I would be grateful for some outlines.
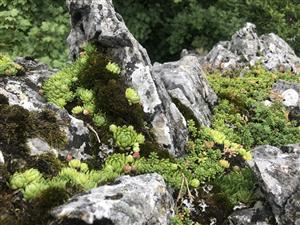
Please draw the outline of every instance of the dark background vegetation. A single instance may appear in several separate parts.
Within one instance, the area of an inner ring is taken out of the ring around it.
[[[298,55],[300,54],[300,0],[294,0],[180,0],[114,0],[115,7],[121,14],[130,30],[140,42],[148,51],[152,61],[170,61],[178,58],[182,48],[194,49],[201,53],[209,51],[214,44],[222,40],[228,40],[232,34],[246,22],[256,23],[259,34],[272,32],[276,33],[289,43]],[[0,0],[0,52],[14,56],[32,56],[38,58],[54,67],[61,67],[68,61],[66,38],[70,29],[68,15],[64,0]]]

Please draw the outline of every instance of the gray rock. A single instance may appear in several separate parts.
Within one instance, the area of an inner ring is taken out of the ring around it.
[[[57,156],[58,154],[58,153],[57,149],[52,148],[48,143],[43,140],[39,138],[29,138],[31,139],[27,139],[27,143],[26,143],[30,150],[30,154],[33,155],[38,155],[42,154],[46,152],[52,153],[52,154]]]
[[[0,165],[3,164],[5,164],[5,161],[2,151],[0,151]]]
[[[209,87],[208,82],[198,60],[196,56],[188,55],[180,59],[179,61],[166,63],[162,64],[156,63],[153,66],[153,73],[154,73],[161,77],[165,87],[167,90],[173,101],[175,100],[189,110],[191,113],[197,120],[200,125],[210,126],[211,109],[217,101],[217,97],[213,90]],[[178,108],[182,108],[179,105]]]
[[[209,125],[210,112],[209,107],[214,102],[216,97],[207,85],[206,80],[202,77],[198,79],[194,76],[201,74],[199,64],[193,59],[196,64],[195,66],[190,65],[183,68],[183,62],[187,62],[187,58],[183,59],[178,62],[173,63],[174,67],[180,67],[180,73],[176,74],[178,78],[175,82],[171,81],[171,76],[174,70],[166,65],[159,67],[157,64],[153,70],[150,60],[146,51],[138,42],[128,30],[122,18],[113,8],[112,0],[67,0],[67,5],[70,11],[72,28],[68,38],[71,56],[74,60],[78,55],[83,44],[88,41],[96,42],[101,48],[103,53],[107,54],[116,60],[124,69],[121,75],[125,78],[127,86],[133,87],[138,93],[141,99],[141,103],[150,123],[151,130],[155,135],[157,143],[164,147],[173,155],[181,155],[184,151],[186,145],[188,133],[185,119],[180,110],[172,100],[175,96],[184,105],[193,110],[193,112],[199,123]],[[175,86],[182,86],[176,90]],[[163,67],[163,72],[159,70]],[[184,77],[179,78],[180,74]]]
[[[253,169],[266,198],[270,205],[277,222],[280,225],[286,225],[299,224],[300,218],[299,207],[300,209],[300,198],[299,200],[300,192],[300,154],[294,151],[287,153],[273,146],[266,145],[264,146],[259,146],[253,150],[253,162],[254,164]]]
[[[76,59],[83,44],[88,41],[93,41],[100,45],[104,53],[108,54],[112,57],[122,66],[123,70],[122,75],[126,81],[126,85],[133,87],[139,94],[144,111],[148,117],[153,128],[152,130],[158,143],[165,147],[173,155],[180,153],[183,149],[187,140],[187,131],[185,121],[178,109],[173,105],[167,92],[161,84],[159,77],[154,78],[151,72],[151,63],[146,51],[138,42],[128,30],[121,16],[115,11],[111,0],[94,0],[90,1],[80,0],[67,0],[67,5],[70,11],[72,28],[68,38],[71,56]]]
[[[228,221],[230,225],[272,225],[274,220],[273,215],[269,207],[261,202],[257,202],[254,206],[253,208],[244,209],[238,210],[234,212],[228,217]]]
[[[255,65],[255,63],[260,62],[269,70],[290,71],[296,74],[300,72],[300,59],[294,52],[287,43],[278,36],[272,33],[260,36],[257,35],[255,25],[250,23],[246,23],[245,26],[235,33],[232,37],[231,41],[220,42],[204,57],[202,64],[205,68],[210,70],[221,69],[222,71],[234,69],[243,69],[246,67]]]
[[[274,84],[272,88],[273,94],[278,95],[283,98],[283,104],[288,107],[299,107],[300,105],[299,92],[300,94],[300,86],[298,83],[285,81],[283,80],[279,80]]]
[[[138,225],[144,224],[151,225],[167,225],[173,209],[173,200],[167,189],[163,178],[157,174],[147,174],[134,177],[126,176],[118,178],[114,184],[101,186],[91,190],[91,191],[72,198],[65,204],[54,209],[52,213],[56,218],[64,220],[62,224],[66,224],[75,219],[90,224],[100,224],[125,225],[123,224]]]
[[[46,102],[40,93],[43,81],[51,76],[56,70],[51,70],[45,65],[33,60],[27,60],[23,58],[18,58],[17,62],[21,64],[26,69],[26,73],[24,76],[14,77],[2,77],[0,81],[0,93],[7,97],[10,105],[18,105],[30,111],[36,111],[49,110],[55,112],[56,117],[60,124],[60,129],[66,133],[68,139],[68,143],[65,149],[54,149],[49,146],[49,143],[37,138],[27,140],[27,144],[33,156],[47,152],[58,153],[63,156],[66,156],[69,152],[76,158],[82,159],[89,156],[83,152],[89,148],[89,133],[88,128],[84,125],[83,121],[79,120],[68,114],[68,112],[53,105]]]

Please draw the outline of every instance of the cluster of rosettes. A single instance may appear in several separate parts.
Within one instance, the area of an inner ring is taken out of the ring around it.
[[[113,134],[114,139],[117,146],[121,148],[120,149],[124,150],[128,150],[132,149],[134,152],[138,152],[141,150],[140,149],[139,145],[144,143],[145,139],[143,135],[141,134],[139,134],[135,131],[133,126],[125,126],[125,125],[121,127],[113,124],[110,126],[110,130]]]
[[[41,173],[36,169],[29,169],[22,173],[17,172],[11,177],[10,182],[10,187],[13,189],[18,189],[22,192],[25,199],[28,200],[33,199],[40,196],[42,192],[49,188],[59,188],[66,189],[66,184],[76,185],[83,188],[83,190],[88,190],[97,186],[97,185],[101,179],[101,174],[97,171],[89,171],[88,165],[86,163],[82,163],[78,160],[74,159],[69,162],[69,167],[62,168],[58,175],[51,179],[44,179]]]
[[[34,169],[29,169],[22,173],[17,172],[11,177],[10,181],[10,185],[12,189],[20,189],[22,192],[25,199],[31,199],[38,195],[44,190],[48,188],[43,179],[41,174],[38,170]]]

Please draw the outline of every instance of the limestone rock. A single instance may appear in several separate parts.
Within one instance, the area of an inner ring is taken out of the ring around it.
[[[300,220],[300,216],[299,212],[300,206],[300,155],[298,152],[294,151],[286,153],[275,147],[267,145],[257,147],[253,151],[253,160],[254,166],[252,167],[259,182],[259,184],[263,191],[275,217],[276,221],[279,225],[286,225],[299,224]]]
[[[40,92],[42,86],[42,82],[53,74],[56,70],[51,70],[45,65],[31,59],[18,58],[17,62],[25,68],[26,72],[25,76],[11,77],[2,77],[0,81],[0,94],[1,94],[7,97],[10,105],[18,105],[30,111],[36,111],[49,110],[55,112],[57,120],[61,122],[60,129],[66,133],[68,141],[68,143],[65,149],[54,149],[49,146],[49,143],[37,138],[27,140],[27,144],[30,150],[32,155],[38,155],[46,152],[59,153],[63,156],[66,156],[69,152],[76,158],[82,158],[89,157],[83,152],[90,147],[88,143],[89,137],[89,132],[83,121],[79,120],[68,114],[66,110],[58,108],[51,104],[46,103]]]
[[[257,202],[254,206],[253,208],[245,209],[238,210],[232,213],[228,218],[229,224],[232,225],[272,225],[274,219],[271,211],[268,206],[264,204],[261,202]]]
[[[296,73],[300,73],[300,59],[286,42],[277,35],[272,33],[260,36],[256,32],[256,26],[250,23],[246,23],[245,26],[235,33],[232,37],[231,41],[226,41],[218,43],[203,59],[202,64],[205,68],[210,70],[221,69],[222,71],[234,69],[244,69],[244,67],[256,65],[254,63],[261,62],[268,70],[289,71]]]
[[[288,107],[299,107],[300,105],[299,95],[300,91],[300,85],[296,83],[286,81],[282,80],[280,80],[276,82],[272,88],[272,91],[281,96],[284,105]]]
[[[122,75],[126,81],[126,85],[135,89],[138,93],[141,99],[141,103],[157,142],[166,149],[173,155],[181,155],[184,151],[186,144],[188,135],[186,121],[182,112],[172,100],[173,96],[189,109],[193,109],[193,113],[200,124],[209,125],[210,110],[209,107],[214,102],[216,97],[208,87],[206,80],[202,77],[197,79],[195,74],[202,75],[197,61],[195,66],[190,66],[182,67],[182,63],[188,59],[173,63],[174,67],[180,67],[180,73],[176,75],[178,79],[171,83],[170,76],[172,73],[172,68],[167,68],[169,64],[161,66],[164,68],[162,74],[157,63],[153,70],[150,60],[146,51],[138,42],[129,31],[120,15],[115,11],[111,0],[67,0],[67,5],[71,15],[71,20],[72,28],[68,38],[71,56],[74,60],[78,55],[83,44],[88,41],[96,43],[103,53],[109,55],[121,65],[123,69]],[[184,77],[179,79],[181,73]],[[176,89],[175,86],[182,86]]]
[[[70,52],[73,59],[77,57],[83,44],[88,41],[96,42],[98,46],[100,46],[104,53],[109,55],[122,66],[123,70],[122,75],[126,81],[126,85],[135,89],[139,94],[144,111],[147,115],[157,142],[168,150],[173,155],[178,154],[182,151],[187,140],[187,131],[185,121],[178,109],[171,102],[166,90],[160,88],[164,87],[159,85],[160,81],[159,78],[155,79],[151,73],[151,63],[146,51],[138,42],[129,31],[120,15],[115,11],[111,0],[94,0],[90,1],[80,0],[67,0],[67,5],[70,11],[72,28],[68,38],[70,48]]]
[[[177,102],[177,104],[182,104],[193,116],[197,120],[200,125],[210,126],[211,109],[217,101],[217,97],[213,90],[209,86],[204,73],[201,68],[200,64],[196,56],[188,55],[180,59],[179,61],[166,63],[162,64],[156,63],[153,66],[153,73],[160,77],[173,101]],[[183,115],[187,118],[189,116]],[[179,105],[178,108],[182,108]]]
[[[144,175],[140,175],[135,177],[125,176],[118,178],[113,184],[101,186],[81,195],[72,198],[65,204],[56,208],[51,213],[56,217],[63,220],[62,225],[70,224],[74,221],[81,221],[90,224],[101,224],[122,225],[126,224],[135,225],[147,224],[148,225],[167,225],[173,209],[173,200],[166,188],[165,182],[161,176],[157,174],[148,174]]]

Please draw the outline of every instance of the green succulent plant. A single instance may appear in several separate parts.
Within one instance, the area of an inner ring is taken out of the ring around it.
[[[92,91],[90,90],[79,87],[78,89],[77,87],[76,94],[84,103],[87,103],[93,101],[94,95]]]
[[[82,106],[75,106],[72,110],[72,114],[76,115],[82,113],[84,109],[83,108]]]
[[[127,150],[134,147],[136,148],[139,144],[143,144],[145,140],[144,136],[141,134],[139,134],[135,131],[133,126],[125,126],[120,127],[113,124],[110,127],[110,131],[113,132],[113,136],[116,143],[118,147],[119,147],[122,149],[127,149]]]
[[[88,172],[89,168],[87,164],[85,163],[81,163],[80,167],[80,171],[86,173],[84,172]]]
[[[127,88],[125,92],[125,96],[128,101],[129,105],[136,104],[140,103],[140,98],[137,92],[132,88]]]
[[[198,188],[200,184],[200,181],[197,179],[195,178],[190,181],[190,186],[193,188]]]
[[[49,187],[46,183],[42,182],[33,182],[26,186],[23,192],[23,195],[26,200],[28,200],[33,199],[37,197],[45,190]]]
[[[123,169],[123,167],[127,162],[125,154],[113,154],[106,160],[104,170],[108,171],[112,170],[111,171],[118,173],[121,173]]]
[[[33,182],[36,182],[40,180],[42,176],[40,172],[36,169],[29,169],[22,173],[19,173],[17,172],[11,177],[10,181],[10,185],[12,188],[13,189],[18,189],[26,187],[26,185],[27,185]]]
[[[60,171],[58,176],[62,179],[68,181],[75,179],[75,178],[78,174],[78,172],[75,168],[65,167],[66,168],[62,168],[61,171]]]
[[[62,179],[59,177],[55,177],[48,182],[49,188],[60,188],[65,189],[66,187],[67,181],[63,179]]]
[[[68,163],[71,168],[79,169],[81,167],[81,163],[80,160],[76,159],[72,159],[74,160],[69,161],[69,163]]]
[[[110,62],[106,65],[106,69],[112,73],[114,74],[118,74],[116,75],[120,74],[121,70],[121,69],[118,65],[118,64],[111,62]]]
[[[99,113],[93,115],[93,120],[94,124],[98,127],[100,127],[106,124],[106,119],[104,115],[105,114]]]
[[[11,177],[10,182],[10,187],[13,189],[20,189],[25,187],[27,183],[27,182],[23,174],[18,172],[16,173]]]

